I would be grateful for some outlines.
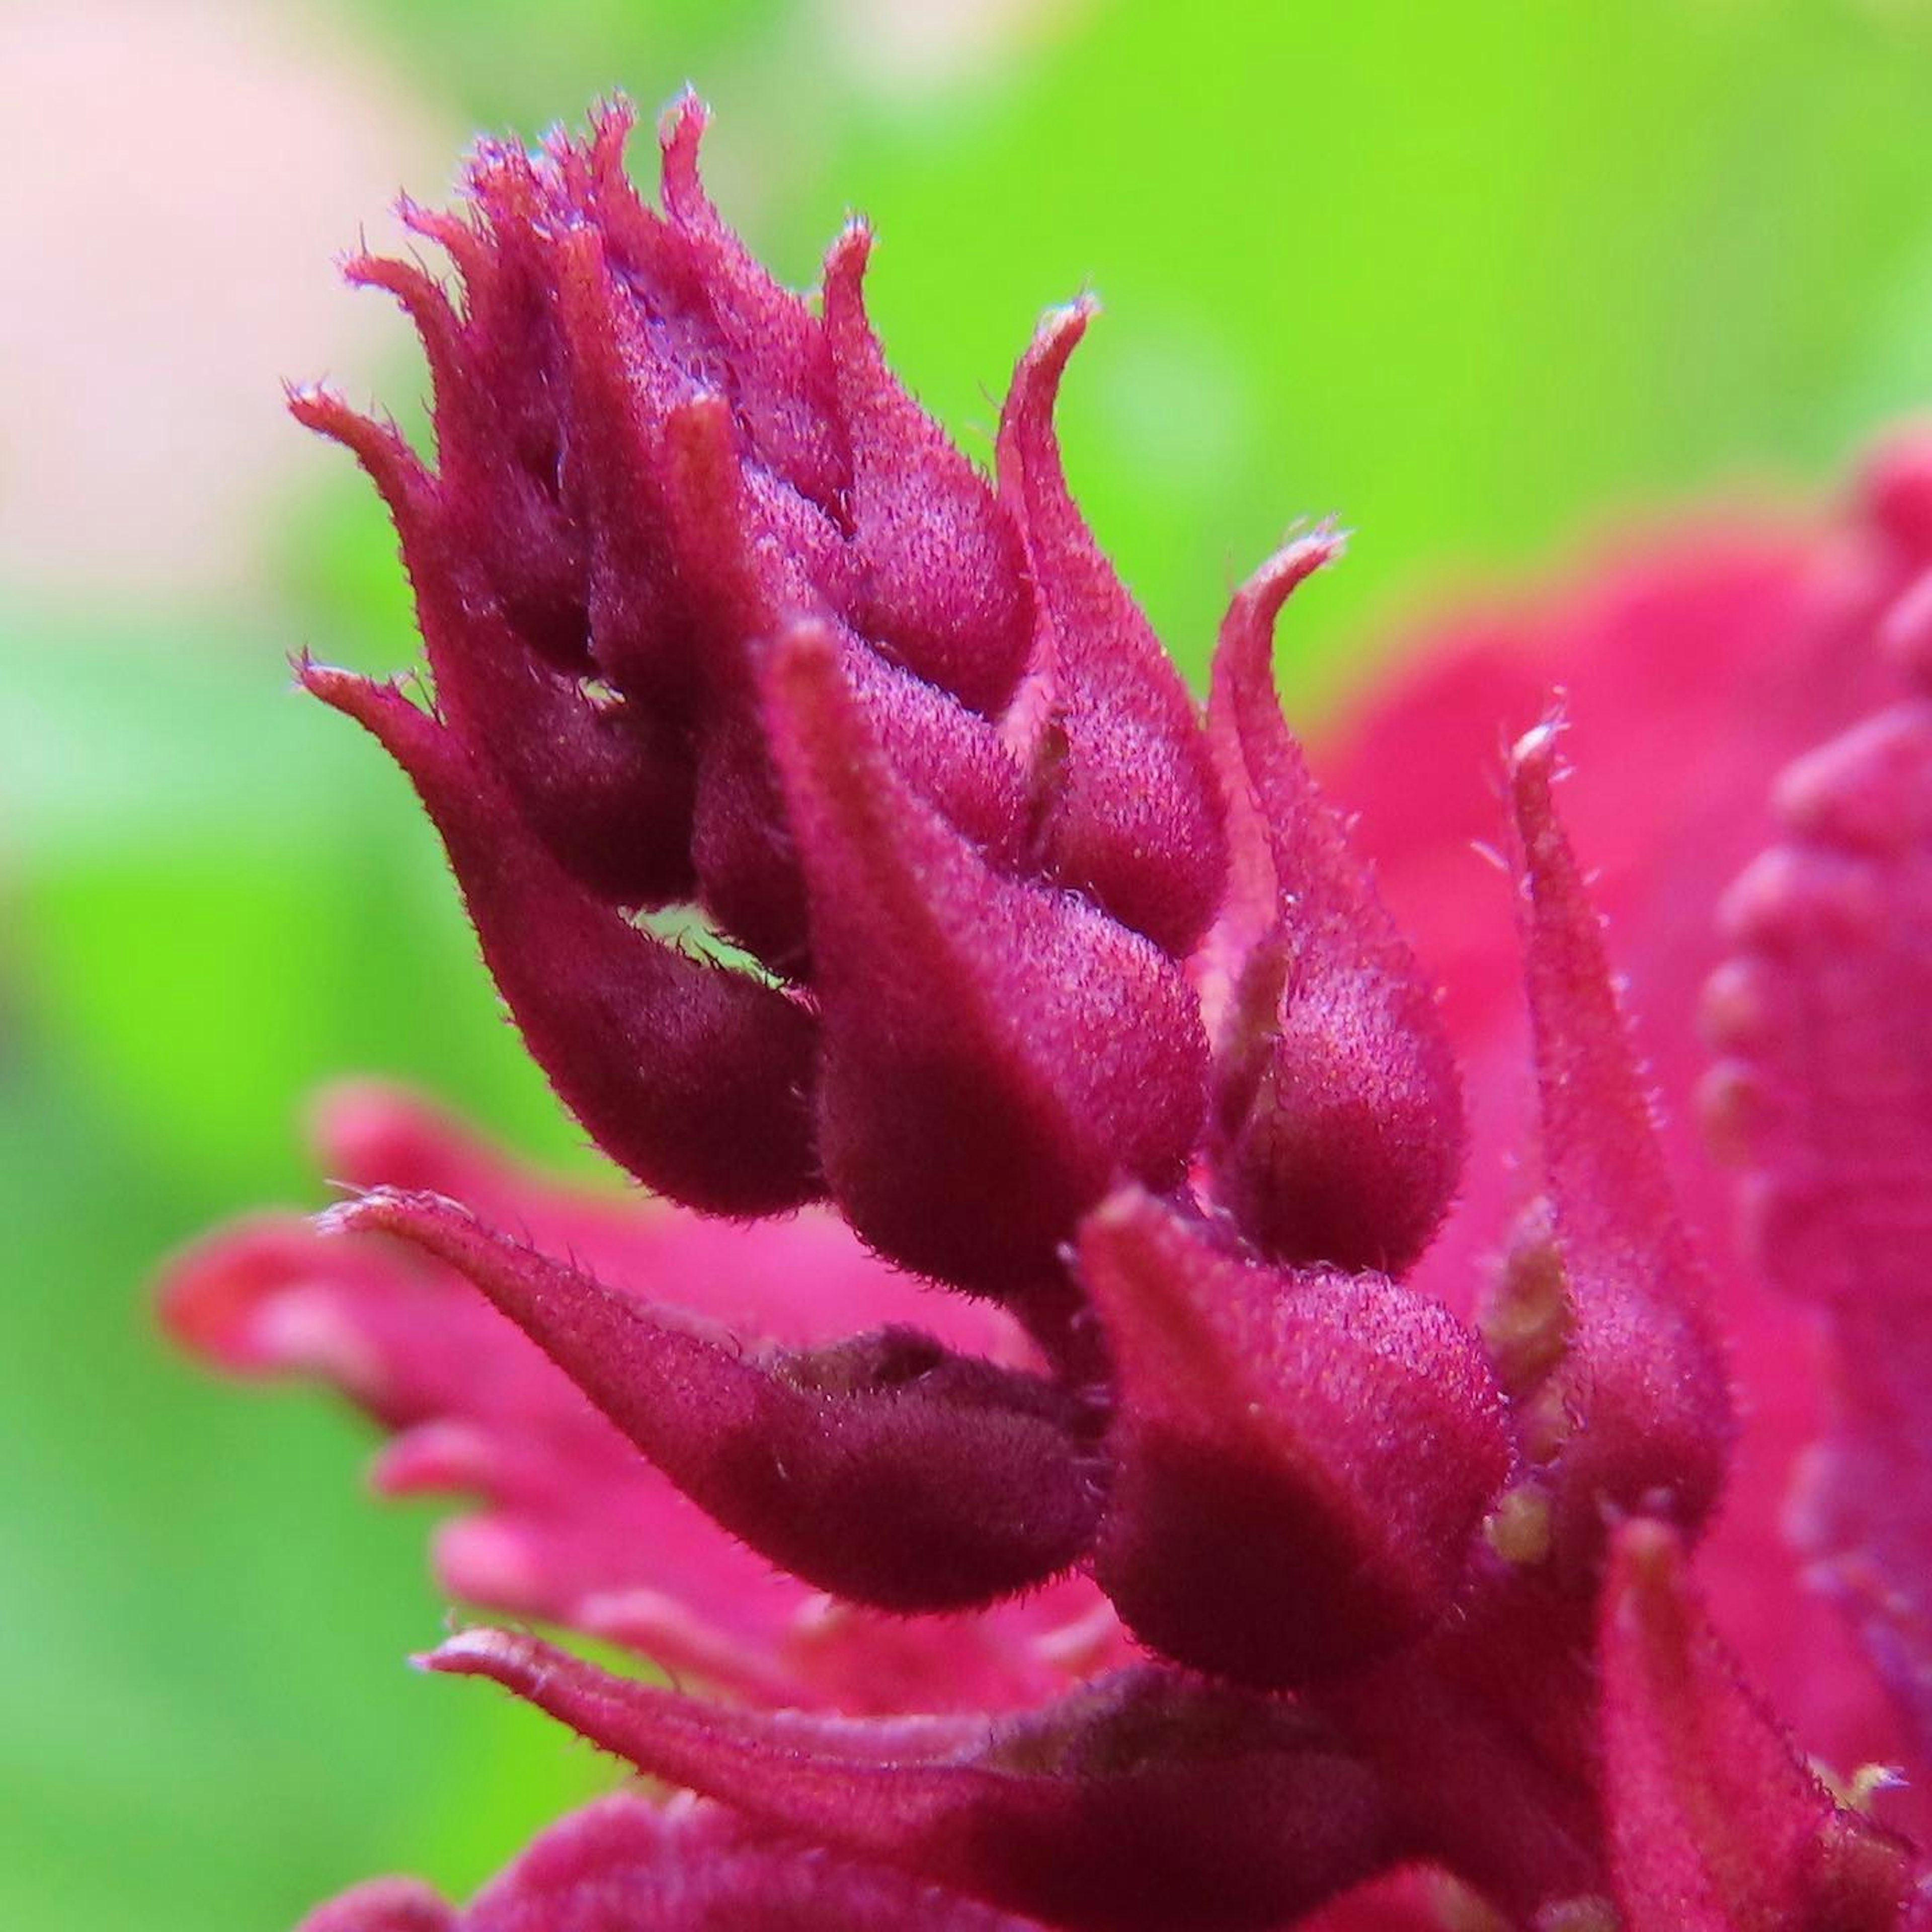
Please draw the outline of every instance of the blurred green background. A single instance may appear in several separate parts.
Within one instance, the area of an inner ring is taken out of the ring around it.
[[[358,1493],[364,1432],[322,1400],[220,1388],[169,1357],[142,1299],[156,1258],[216,1217],[254,1202],[314,1198],[295,1126],[306,1092],[346,1070],[410,1077],[547,1156],[584,1160],[499,1022],[426,833],[386,763],[340,722],[286,693],[290,649],[387,668],[412,649],[388,531],[346,461],[280,422],[275,377],[326,373],[407,411],[422,383],[401,322],[336,289],[329,262],[401,186],[440,194],[471,129],[536,130],[620,86],[651,106],[689,76],[718,108],[710,164],[718,198],[784,274],[802,283],[848,205],[876,219],[875,311],[914,387],[982,454],[1004,378],[1040,308],[1091,285],[1109,308],[1075,368],[1064,417],[1070,465],[1096,524],[1176,651],[1197,675],[1224,592],[1298,515],[1337,510],[1360,532],[1346,570],[1298,621],[1288,685],[1312,714],[1443,587],[1562,555],[1622,515],[1698,490],[1820,482],[1874,424],[1932,398],[1932,25],[1919,7],[1834,0],[447,0],[286,7],[202,0],[0,0],[0,102],[33,182],[0,222],[0,1404],[12,1470],[0,1506],[0,1924],[269,1932],[356,1876],[400,1867],[466,1890],[600,1774],[585,1754],[481,1691],[410,1678],[400,1664],[443,1616],[424,1574],[422,1514],[375,1509]]]

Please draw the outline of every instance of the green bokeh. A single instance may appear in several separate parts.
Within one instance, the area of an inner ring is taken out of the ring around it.
[[[1090,4],[1063,32],[958,80],[892,88],[857,74],[820,5],[629,0],[440,0],[403,10],[368,1],[340,18],[443,116],[534,129],[618,84],[652,104],[690,76],[718,104],[713,176],[764,251],[800,280],[850,203],[880,228],[873,303],[889,344],[922,397],[983,454],[1004,379],[1039,309],[1091,285],[1108,306],[1071,376],[1064,419],[1070,466],[1101,532],[1195,675],[1227,588],[1299,514],[1337,511],[1360,534],[1346,568],[1295,616],[1284,680],[1310,707],[1444,583],[1552,556],[1592,526],[1720,484],[1821,478],[1875,422],[1932,398],[1932,42],[1910,7],[1700,0]],[[0,1395],[19,1477],[0,1490],[0,1925],[260,1932],[362,1872],[406,1867],[466,1888],[599,1774],[584,1754],[472,1688],[412,1679],[399,1660],[440,1627],[416,1512],[375,1510],[357,1492],[364,1432],[320,1402],[220,1388],[172,1360],[150,1332],[139,1288],[158,1255],[217,1216],[260,1201],[310,1198],[292,1126],[304,1094],[336,1071],[376,1070],[418,1080],[548,1156],[585,1160],[502,1026],[404,788],[343,724],[289,696],[280,656],[292,641],[370,665],[406,659],[406,616],[386,528],[344,464],[317,460],[316,482],[278,536],[289,628],[244,638],[241,614],[0,602],[0,1214],[8,1313]],[[421,387],[398,330],[395,394]]]

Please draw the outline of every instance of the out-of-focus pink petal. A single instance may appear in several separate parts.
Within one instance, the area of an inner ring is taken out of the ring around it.
[[[1095,1571],[1136,1636],[1175,1661],[1270,1688],[1289,1686],[1347,1667],[1418,1637],[1448,1611],[1465,1578],[1473,1536],[1513,1460],[1502,1399],[1476,1340],[1442,1306],[1379,1276],[1276,1270],[1226,1251],[1208,1226],[1188,1223],[1144,1194],[1118,1194],[1082,1226],[1078,1273],[1105,1324],[1114,1372],[1112,1472]]]
[[[855,1720],[736,1712],[611,1676],[532,1639],[480,1630],[453,1638],[424,1660],[434,1670],[490,1678],[648,1772],[727,1802],[755,1819],[1078,1932],[1263,1932],[1372,1873],[1391,1857],[1388,1824],[1375,1784],[1319,1725],[1284,1704],[1144,1667],[1094,1682],[1049,1709],[991,1724],[962,1717]]]
[[[460,1912],[412,1880],[382,1880],[363,1887],[311,1914],[298,1932],[1027,1932],[1030,1924],[885,1868],[832,1854],[812,1845],[760,1833],[739,1818],[712,1807],[682,1803],[667,1808],[626,1793],[602,1799],[551,1826]]]
[[[1223,622],[1215,664],[1208,726],[1227,794],[1237,892],[1225,918],[1258,931],[1230,970],[1233,982],[1216,1036],[1212,1185],[1250,1238],[1276,1260],[1404,1272],[1432,1235],[1456,1188],[1463,1150],[1460,1085],[1431,986],[1381,903],[1369,873],[1351,849],[1345,824],[1317,788],[1279,710],[1269,664],[1274,619],[1292,590],[1339,550],[1339,539],[1324,530],[1290,544],[1238,592]],[[1265,857],[1266,904],[1243,904]]]
[[[457,1932],[460,1922],[455,1911],[426,1884],[406,1878],[386,1878],[368,1882],[305,1916],[296,1932]]]
[[[1925,1016],[1932,1008],[1932,703],[1916,699],[1882,712],[1791,766],[1775,791],[1780,841],[1743,874],[1726,903],[1726,928],[1738,951],[1711,985],[1706,1022],[1730,1059],[1714,1072],[1708,1099],[1715,1128],[1748,1161],[1748,1227],[1757,1259],[1770,1280],[1824,1310],[1834,1344],[1828,1372],[1835,1415],[1809,1463],[1796,1525],[1820,1574],[1855,1619],[1913,1731],[1918,1764],[1932,1762],[1932,1063]]]

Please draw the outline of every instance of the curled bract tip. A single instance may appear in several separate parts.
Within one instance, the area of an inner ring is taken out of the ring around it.
[[[1339,552],[1336,534],[1324,526],[1285,546],[1237,594],[1223,622],[1214,668],[1208,728],[1228,806],[1232,887],[1210,947],[1227,987],[1216,1040],[1210,1173],[1214,1192],[1265,1252],[1281,1262],[1404,1272],[1428,1243],[1452,1198],[1461,1167],[1464,1134],[1460,1083],[1431,984],[1386,910],[1342,818],[1322,794],[1280,713],[1270,664],[1274,620],[1290,592]]]

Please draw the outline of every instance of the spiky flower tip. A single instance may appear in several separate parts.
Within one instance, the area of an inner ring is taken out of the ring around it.
[[[1462,1092],[1437,998],[1280,714],[1269,661],[1280,608],[1341,546],[1326,527],[1291,542],[1234,599],[1200,713],[1068,496],[1051,412],[1086,306],[1051,315],[1017,367],[988,478],[952,447],[886,369],[862,305],[863,227],[834,242],[815,304],[778,288],[720,220],[699,183],[700,108],[687,99],[664,122],[659,206],[630,186],[621,107],[540,149],[480,148],[460,216],[404,212],[455,264],[454,295],[414,265],[359,259],[351,278],[393,292],[421,330],[434,381],[435,464],[328,394],[299,393],[296,413],[356,451],[394,514],[428,652],[427,698],[303,661],[302,682],[374,734],[407,772],[442,836],[492,974],[532,1052],[585,1130],[666,1206],[539,1187],[409,1101],[365,1088],[338,1096],[321,1126],[329,1170],[364,1190],[314,1225],[258,1220],[182,1258],[164,1295],[176,1333],[232,1368],[320,1371],[394,1431],[380,1484],[481,1495],[440,1552],[454,1593],[616,1638],[735,1695],[712,1702],[610,1674],[526,1636],[470,1631],[424,1660],[508,1686],[650,1775],[722,1806],[670,1817],[626,1798],[566,1822],[460,1916],[408,1882],[367,1887],[321,1912],[313,1930],[865,1926],[1136,1928],[1888,1927],[1906,1910],[1910,1854],[1807,1769],[1714,1636],[1686,1564],[1723,1486],[1732,1424],[1704,1267],[1682,1220],[1579,864],[1555,810],[1555,726],[1516,743],[1508,781],[1538,1117],[1515,1238],[1464,1322],[1421,1266],[1462,1174]]]

